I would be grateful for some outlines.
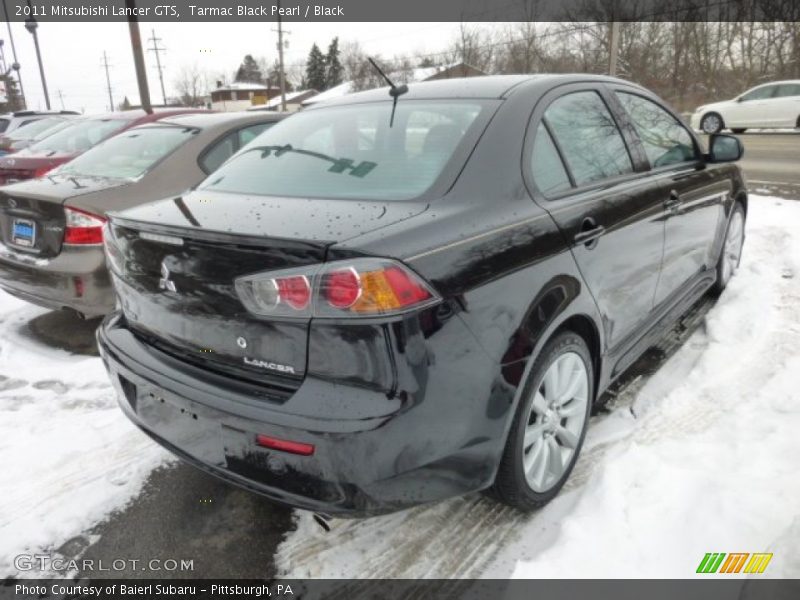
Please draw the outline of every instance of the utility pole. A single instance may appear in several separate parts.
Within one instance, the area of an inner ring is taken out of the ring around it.
[[[5,0],[2,0],[4,15],[7,25],[10,43],[11,44],[13,61],[12,68],[16,71],[18,80],[23,109],[27,108],[22,80],[20,70],[20,65],[17,58],[14,39],[10,21],[8,17],[8,12]]]
[[[141,106],[148,114],[152,114],[153,110],[150,100],[150,96],[144,59],[141,38],[137,17],[135,16],[136,8],[134,0],[125,0],[125,4],[128,14],[129,30],[139,92]]]
[[[109,99],[109,111],[114,111],[114,105],[112,91],[112,86],[111,86],[109,70],[110,66],[108,62],[106,51],[104,51],[103,56],[103,61],[102,65],[105,69],[107,84],[107,88]]]
[[[40,74],[44,97],[47,110],[51,109],[50,101],[47,86],[43,65],[38,39],[37,28],[38,28],[38,24],[32,14],[34,12],[31,8],[31,0],[27,0],[27,4],[31,14],[25,21],[25,27],[33,37],[34,43]]]
[[[65,110],[64,100],[63,97],[63,93],[61,89],[57,89],[57,94],[59,98],[62,110]]]
[[[159,77],[162,95],[163,105],[166,106],[167,104],[163,76],[163,71],[160,59],[160,52],[165,52],[165,48],[159,46],[159,44],[162,40],[156,37],[154,29],[152,29],[152,36],[148,41],[153,42],[153,47],[148,49],[148,51],[153,51],[155,55]]]
[[[281,5],[280,0],[277,1],[278,12],[277,22],[278,40],[279,66],[279,83],[281,98],[281,112],[286,112],[287,109],[286,104],[285,81],[284,70],[284,56],[283,52],[284,48],[282,22],[280,14]]]
[[[619,49],[620,27],[620,22],[616,21],[610,23],[609,40],[609,76],[616,76],[617,72],[618,55]]]

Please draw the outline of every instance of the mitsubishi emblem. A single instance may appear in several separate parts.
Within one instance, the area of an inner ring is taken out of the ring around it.
[[[162,290],[167,290],[173,292],[177,292],[176,287],[174,282],[170,278],[170,272],[164,260],[161,265],[161,273],[162,277],[159,281],[159,288]]]

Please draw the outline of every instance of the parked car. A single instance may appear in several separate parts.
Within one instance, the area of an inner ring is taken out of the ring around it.
[[[176,108],[174,109],[158,109],[150,115],[142,110],[124,111],[77,119],[73,125],[34,144],[10,156],[0,157],[0,185],[40,177],[56,167],[72,159],[106,139],[132,127],[175,115],[200,112],[196,109]]]
[[[333,515],[372,515],[487,488],[511,506],[531,510],[551,500],[566,481],[580,451],[593,402],[628,366],[710,288],[723,289],[739,265],[748,195],[736,161],[743,152],[737,137],[715,135],[705,156],[695,135],[652,92],[619,79],[588,75],[541,75],[439,80],[397,89],[362,92],[309,108],[267,131],[188,194],[110,215],[105,246],[120,306],[98,329],[99,348],[127,416],[158,442],[198,468],[285,504]]]
[[[61,115],[79,115],[80,113],[73,111],[64,110],[60,111],[45,111],[24,110],[11,113],[0,114],[0,134],[5,134],[10,133],[19,128],[44,118]]]
[[[123,209],[165,197],[174,197],[199,182],[242,146],[283,116],[275,114],[208,113],[170,116],[123,132],[100,144],[41,179],[31,180],[0,188],[0,287],[12,294],[37,304],[52,308],[70,308],[87,317],[109,313],[114,307],[114,297],[105,263],[102,244],[102,232],[106,211]]]
[[[754,87],[734,99],[705,105],[698,107],[691,117],[691,124],[693,128],[708,134],[718,133],[724,129],[728,129],[737,134],[743,133],[749,128],[769,129],[780,128],[800,128],[800,80],[791,80],[768,83]]]
[[[43,118],[15,130],[7,134],[0,135],[0,156],[16,152],[53,134],[61,130],[70,125],[75,117],[68,115],[57,115]]]

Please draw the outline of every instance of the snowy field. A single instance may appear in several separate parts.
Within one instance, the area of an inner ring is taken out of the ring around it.
[[[800,305],[800,202],[751,196],[744,256],[739,274],[688,341],[653,376],[634,381],[613,402],[609,413],[593,418],[582,457],[562,494],[546,508],[526,517],[477,495],[364,521],[335,520],[327,534],[307,514],[296,512],[297,529],[282,543],[276,560],[284,577],[688,577],[706,552],[775,552],[765,575],[800,577]],[[167,454],[132,426],[118,409],[100,360],[51,349],[26,334],[26,323],[45,311],[0,293],[0,458],[4,468],[0,510],[0,576],[15,574],[12,556],[51,549],[87,530],[134,499],[152,469],[171,460]]]

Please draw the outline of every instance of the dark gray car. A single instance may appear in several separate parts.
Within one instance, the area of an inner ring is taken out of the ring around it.
[[[163,198],[175,197],[175,202],[180,205],[180,194],[201,181],[237,151],[283,116],[275,113],[215,113],[176,116],[131,129],[104,142],[42,178],[0,187],[0,288],[27,301],[50,308],[70,308],[87,317],[102,315],[114,309],[114,298],[103,252],[102,239],[106,212],[121,210]]]

